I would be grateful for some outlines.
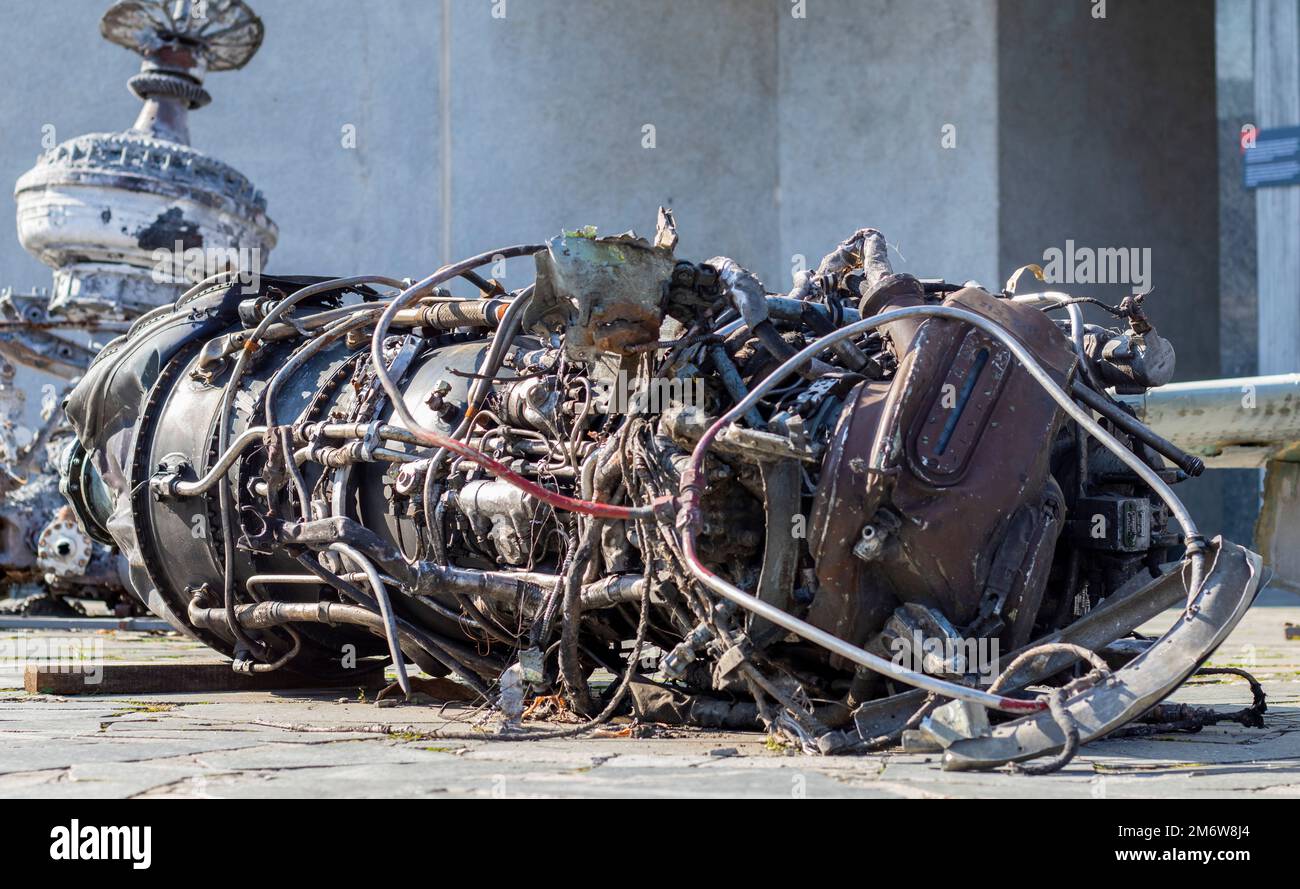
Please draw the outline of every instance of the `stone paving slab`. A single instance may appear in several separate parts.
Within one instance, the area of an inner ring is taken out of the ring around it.
[[[1300,598],[1269,591],[1211,660],[1210,666],[1240,666],[1258,675],[1270,698],[1265,730],[1252,730],[1228,723],[1199,733],[1101,741],[1088,746],[1068,768],[1053,776],[941,772],[936,754],[887,753],[858,757],[811,757],[770,748],[758,734],[670,730],[655,738],[605,737],[498,743],[490,738],[481,713],[465,706],[406,706],[381,708],[340,690],[59,697],[24,693],[20,669],[0,658],[0,798],[160,797],[231,798],[468,797],[798,797],[951,798],[1300,797],[1300,640],[1285,640],[1284,623],[1300,623]],[[104,659],[202,662],[213,657],[208,650],[176,635],[129,632],[95,632],[90,641]],[[1250,703],[1248,686],[1236,677],[1198,677],[1178,691],[1173,700],[1235,709]],[[0,632],[0,654],[53,643],[27,631]],[[1168,613],[1142,629],[1158,634],[1176,617]],[[468,740],[437,737],[449,733],[471,736]]]

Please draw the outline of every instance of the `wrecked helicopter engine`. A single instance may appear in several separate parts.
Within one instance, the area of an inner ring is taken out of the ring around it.
[[[335,280],[263,277],[256,292],[217,284],[143,318],[102,352],[65,405],[79,439],[64,461],[65,486],[85,531],[128,556],[132,587],[157,615],[234,659],[236,670],[339,673],[348,651],[393,664],[409,696],[408,660],[434,676],[452,675],[497,705],[516,729],[525,690],[559,693],[595,722],[626,706],[645,721],[767,728],[811,751],[844,752],[885,747],[919,724],[952,768],[980,768],[1052,753],[1060,764],[1078,746],[1144,714],[1197,669],[1254,600],[1262,570],[1257,556],[1224,540],[1205,541],[1169,487],[1201,466],[1132,418],[1105,393],[1107,385],[1133,392],[1168,380],[1174,355],[1132,299],[1114,310],[1126,330],[1083,325],[1077,302],[1061,294],[998,292],[893,273],[879,232],[859,230],[785,295],[768,294],[755,276],[724,256],[697,263],[676,258],[674,220],[663,210],[655,240],[570,231],[546,244],[503,248],[446,267],[416,284],[372,275]],[[536,260],[536,283],[511,293],[473,271],[488,263],[528,254]],[[1126,640],[1123,657],[1107,647],[1174,604],[1185,616],[1154,646]],[[599,692],[590,679],[600,667],[623,678]],[[466,281],[481,291],[471,298],[450,293]]]

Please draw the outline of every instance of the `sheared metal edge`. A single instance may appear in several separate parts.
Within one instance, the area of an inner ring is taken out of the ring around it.
[[[1067,701],[1067,708],[1078,725],[1081,742],[1086,743],[1101,737],[1140,716],[1182,684],[1225,639],[1251,605],[1260,589],[1263,563],[1260,555],[1216,536],[1212,568],[1192,606],[1191,615],[1180,615],[1174,625],[1151,647],[1105,681]],[[1064,745],[1064,735],[1048,713],[998,725],[989,737],[958,741],[948,748],[941,762],[945,771],[983,770],[1054,753]]]

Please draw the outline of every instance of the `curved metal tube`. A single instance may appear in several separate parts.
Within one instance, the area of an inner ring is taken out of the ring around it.
[[[203,477],[194,481],[176,483],[172,489],[172,494],[181,497],[196,496],[207,492],[226,474],[239,457],[240,453],[250,445],[261,441],[268,427],[262,426],[255,426],[248,428],[235,439]]]
[[[295,305],[310,296],[360,284],[378,283],[395,288],[403,287],[403,282],[383,276],[370,275],[331,279],[300,289],[273,306],[246,340],[226,382],[217,416],[218,451],[224,453],[228,447],[230,433],[229,418],[238,386],[249,361],[266,329]],[[251,652],[260,652],[260,646],[245,633],[235,616],[234,571],[234,520],[231,507],[232,493],[224,478],[218,482],[219,500],[223,538],[223,602],[230,631],[239,642]]]
[[[269,380],[264,398],[266,423],[268,427],[276,425],[275,406],[276,397],[285,379],[300,368],[310,358],[351,331],[363,327],[371,321],[371,315],[377,314],[378,306],[358,306],[352,313],[332,323],[308,342],[294,352],[285,363]]]
[[[1046,309],[1065,308],[1070,321],[1071,340],[1083,371],[1092,387],[1100,392],[1103,388],[1094,374],[1091,361],[1087,354],[1084,338],[1085,324],[1080,306],[1075,298],[1066,293],[1058,291],[1044,291],[1044,292],[1011,296],[1012,301]]]
[[[350,545],[341,542],[331,544],[329,549],[339,553],[354,563],[364,574],[379,605],[384,626],[386,639],[395,668],[399,685],[408,700],[411,694],[411,687],[399,641],[399,632],[385,584],[370,560]]]

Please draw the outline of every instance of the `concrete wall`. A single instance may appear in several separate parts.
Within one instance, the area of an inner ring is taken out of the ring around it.
[[[770,278],[780,270],[777,225],[777,6],[737,0],[703,3],[665,0],[627,5],[509,0],[500,19],[486,0],[356,2],[351,0],[253,2],[266,25],[266,43],[245,69],[208,77],[213,104],[191,115],[192,144],[238,167],[263,189],[282,236],[267,269],[278,272],[423,274],[448,257],[556,234],[563,227],[595,224],[603,231],[652,231],[659,203],[677,210],[684,253],[728,252]],[[0,92],[0,181],[11,182],[32,165],[46,124],[53,123],[59,140],[87,131],[120,130],[130,125],[140,104],[124,86],[139,60],[97,35],[104,0],[68,0],[59,4],[0,3],[0,33],[21,33],[31,58],[10,56],[4,64],[13,87]],[[47,285],[48,275],[11,237],[0,239],[0,282],[22,289]],[[69,75],[50,77],[56,51]],[[344,147],[344,127],[355,127],[356,148]],[[650,148],[644,126],[656,128]]]
[[[776,4],[741,0],[659,0],[631,3],[508,0],[505,18],[492,18],[491,3],[451,3],[448,51],[452,70],[449,108],[451,253],[461,255],[551,236],[563,229],[592,224],[606,234],[630,229],[652,235],[659,204],[674,208],[681,237],[678,253],[699,259],[728,254],[769,281],[778,277]]]
[[[1241,132],[1243,125],[1256,125],[1254,97],[1253,0],[1216,0],[1216,109],[1218,121],[1219,179],[1220,356],[1223,376],[1248,376],[1257,373],[1258,311],[1255,193],[1243,186]]]
[[[1162,296],[1195,299],[1183,250],[1204,213],[1194,183],[1215,176],[1196,140],[1213,133],[1213,32],[1208,3],[1176,5],[1206,14],[1136,15],[1131,4],[1112,4],[1107,22],[1090,21],[1089,4],[983,0],[714,0],[647,0],[634,4],[538,0],[505,0],[504,13],[489,0],[278,0],[253,4],[268,26],[265,46],[244,70],[209,76],[214,104],[192,115],[193,144],[237,166],[263,188],[282,235],[268,267],[273,271],[420,273],[449,256],[539,237],[576,225],[649,230],[660,202],[676,208],[687,256],[723,251],[752,266],[774,287],[785,287],[796,253],[813,261],[856,227],[875,224],[901,251],[894,260],[913,272],[996,285],[1013,267],[1069,234],[1101,244],[1136,236],[1158,238]],[[124,87],[137,60],[96,33],[103,0],[0,4],[0,30],[23,38],[4,64],[8,87],[0,93],[0,181],[13,181],[35,158],[46,123],[59,137],[129,126],[139,104]],[[22,288],[43,285],[48,275],[10,238],[0,238],[0,280]],[[1187,352],[1215,344],[1215,324],[1198,324]],[[1187,371],[1217,372],[1216,361],[1188,361]],[[342,145],[347,126],[355,127],[356,148]],[[654,126],[654,147],[645,147],[645,126]],[[1120,194],[1142,214],[1114,203]],[[951,124],[955,147],[941,141]]]
[[[243,70],[209,75],[206,84],[214,102],[190,116],[193,146],[235,166],[263,190],[282,235],[269,264],[269,271],[347,274],[367,270],[416,274],[438,262],[436,235],[440,228],[439,153],[437,105],[439,20],[427,2],[400,0],[361,4],[347,0],[280,0],[252,4],[267,26],[264,47]],[[125,84],[140,64],[137,56],[100,38],[97,21],[108,4],[102,0],[63,0],[59,3],[17,2],[0,4],[0,33],[22,36],[17,51],[6,54],[0,103],[0,182],[10,183],[31,166],[41,149],[42,127],[53,124],[59,141],[86,132],[118,131],[130,126],[141,105]],[[49,285],[49,272],[23,251],[8,226],[9,236],[0,238],[0,284],[26,289]],[[356,125],[357,149],[343,148],[342,126]]]
[[[875,226],[887,236],[895,269],[957,281],[976,279],[993,288],[1000,283],[997,258],[998,206],[997,8],[993,0],[927,0],[923,3],[882,0],[819,0],[808,4],[806,18],[795,18],[786,2],[779,18],[780,124],[780,227],[782,255],[789,263],[796,253],[805,255],[810,265],[860,226]]]
[[[1219,373],[1216,107],[1213,0],[1148,0],[1140,4],[1110,2],[1105,19],[1093,19],[1090,3],[1042,3],[1035,0],[1002,0],[999,8],[1000,260],[1005,271],[1041,259],[1044,249],[1073,240],[1078,247],[1151,247],[1154,292],[1147,302],[1157,323],[1178,348],[1179,379],[1211,378]],[[1128,284],[1078,286],[1077,290],[1113,303],[1132,291]]]
[[[29,256],[17,242],[14,225],[13,182],[31,167],[43,149],[42,138],[50,138],[50,145],[85,132],[122,130],[130,125],[141,104],[127,90],[125,81],[138,67],[138,59],[99,37],[98,17],[108,5],[87,0],[65,3],[0,3],[0,34],[6,35],[6,51],[0,59],[0,167],[0,185],[10,197],[0,199],[7,212],[0,214],[0,287],[11,286],[22,292],[51,286],[50,270]]]
[[[895,262],[920,274],[996,281],[996,171],[995,20],[993,0],[940,0],[918,15],[918,4],[818,0],[800,18],[788,0],[611,4],[507,0],[504,18],[495,18],[490,2],[372,2],[279,0],[254,6],[268,27],[265,46],[245,69],[209,77],[214,103],[191,116],[193,144],[241,169],[263,189],[282,236],[267,268],[279,272],[419,274],[444,259],[593,223],[604,231],[651,229],[660,202],[677,210],[684,256],[725,253],[751,265],[774,288],[787,288],[796,253],[813,262],[855,228],[880,226],[899,249]],[[0,30],[24,35],[23,46],[57,48],[67,75],[51,79],[47,65],[6,61],[13,88],[0,92],[0,181],[11,182],[30,166],[41,147],[42,127],[52,123],[58,140],[83,132],[125,129],[139,106],[124,84],[137,67],[134,57],[97,36],[102,0],[68,0],[59,4],[0,4]],[[24,289],[47,285],[48,273],[11,238],[0,238],[0,282]],[[956,148],[941,147],[943,125],[956,126]],[[356,148],[343,147],[345,126],[355,127]],[[949,47],[944,53],[916,53],[926,43]],[[654,126],[654,146],[646,147],[646,125]]]
[[[1000,264],[1007,271],[1042,258],[1046,247],[1064,249],[1069,239],[1079,248],[1151,248],[1152,294],[1147,301],[1152,319],[1178,350],[1178,380],[1203,379],[1219,376],[1218,152],[1215,95],[1215,12],[1213,0],[1147,0],[1141,4],[1109,2],[1105,18],[1094,18],[1092,3],[1000,0],[998,16]],[[1209,533],[1222,529],[1222,476],[1212,472],[1179,491]],[[1133,290],[1131,282],[1063,288],[1114,304]],[[1114,320],[1090,310],[1089,319],[1113,326]]]

